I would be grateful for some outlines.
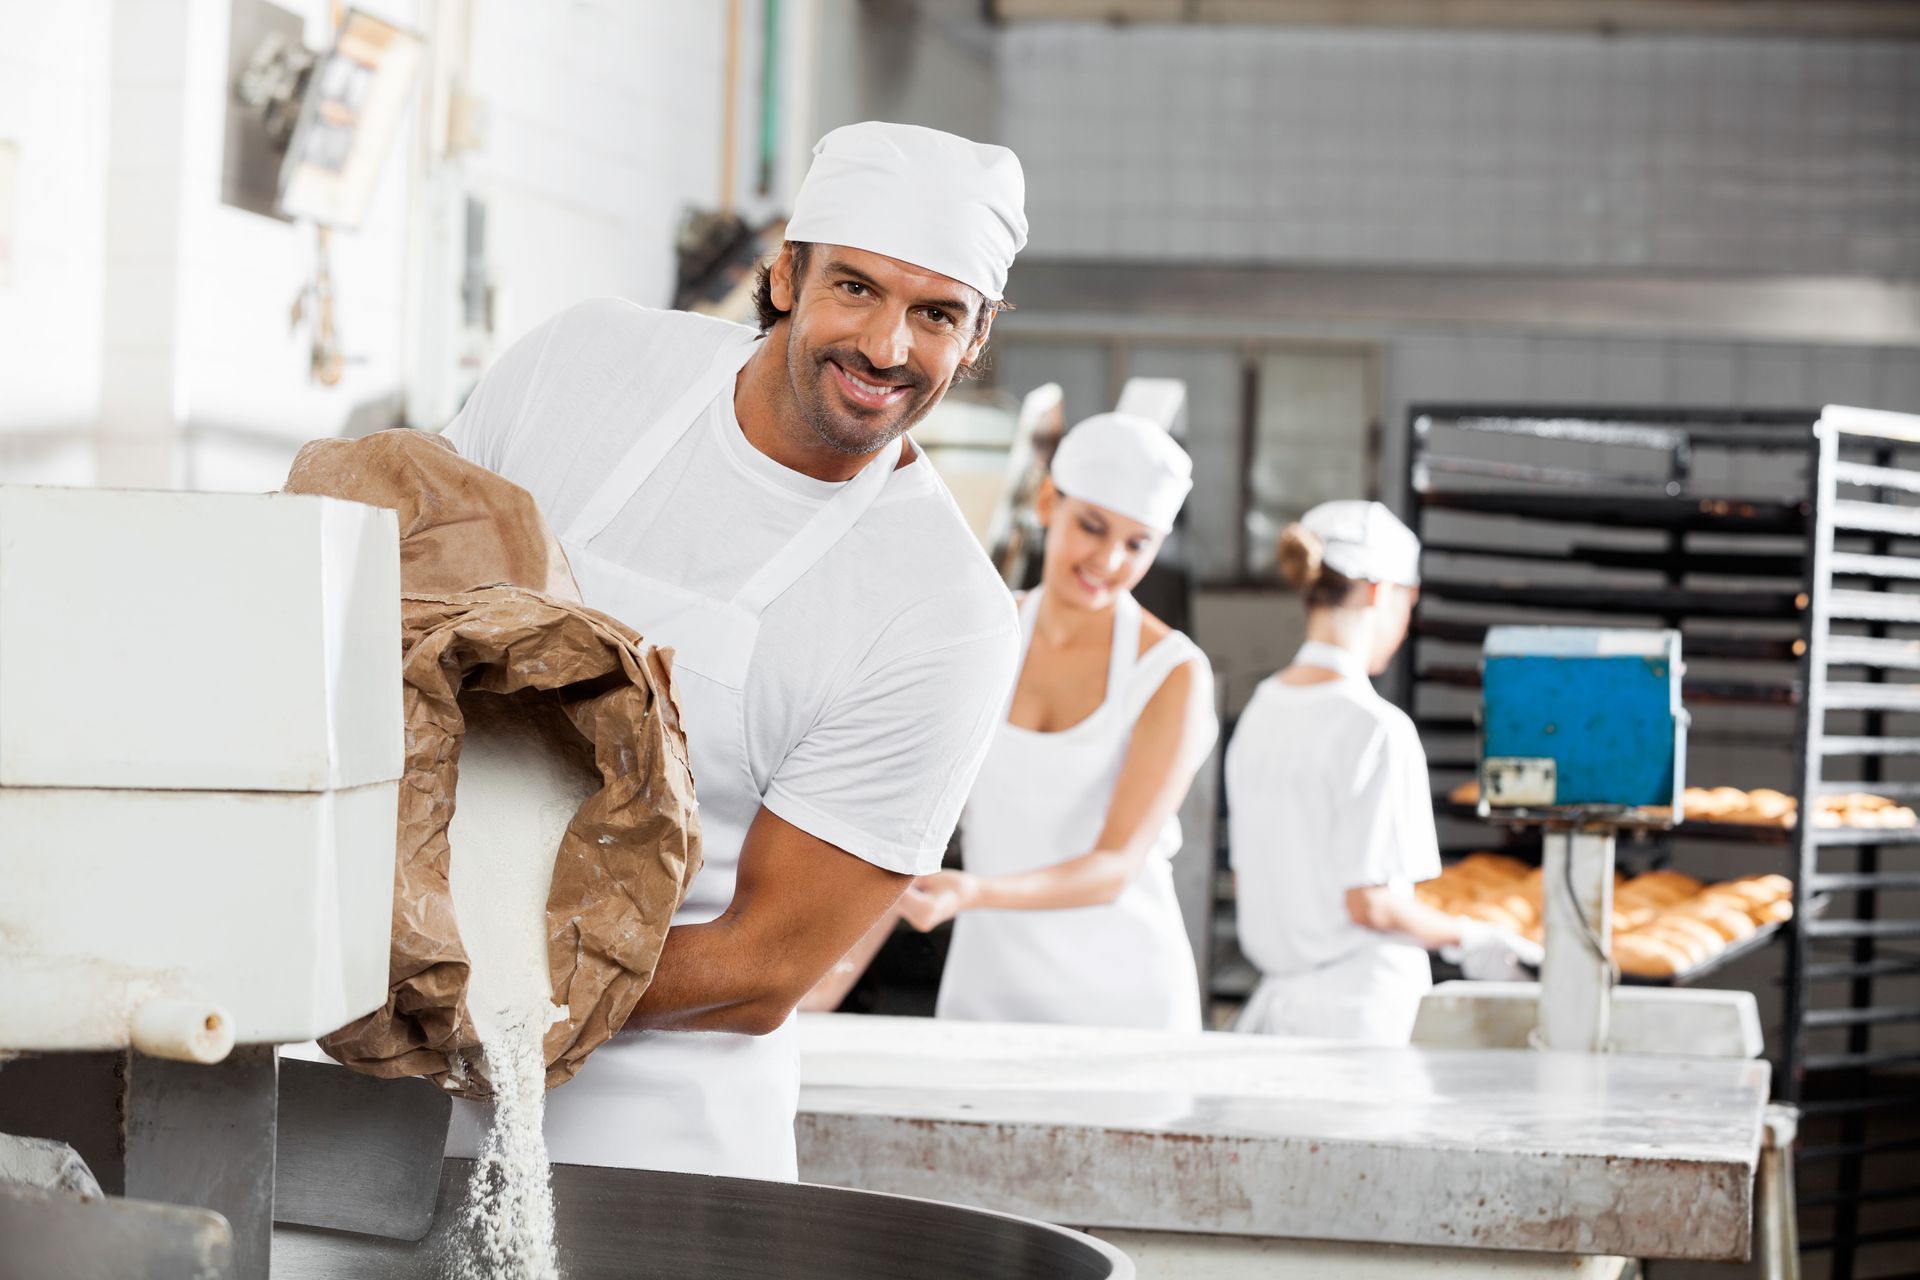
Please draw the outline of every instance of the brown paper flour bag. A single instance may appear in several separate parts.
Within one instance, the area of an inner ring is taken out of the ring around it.
[[[558,545],[525,492],[461,458],[437,437],[402,431],[308,445],[295,461],[288,488],[391,507],[401,513],[405,773],[400,796],[389,996],[385,1006],[322,1039],[321,1047],[350,1067],[383,1077],[424,1075],[467,1097],[487,1097],[485,1077],[460,1069],[479,1044],[464,1002],[469,973],[449,890],[448,824],[453,813],[464,696],[502,695],[561,750],[591,761],[601,784],[573,816],[559,849],[547,905],[548,957],[555,1001],[569,1010],[544,1036],[548,1088],[572,1078],[588,1054],[621,1028],[651,980],[669,924],[700,866],[698,820],[684,734],[672,698],[668,658],[615,619],[527,585],[573,587]]]

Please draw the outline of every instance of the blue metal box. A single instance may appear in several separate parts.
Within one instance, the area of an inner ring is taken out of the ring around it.
[[[1490,628],[1484,644],[1480,766],[1482,794],[1491,808],[1570,806],[1613,808],[1664,806],[1680,811],[1688,717],[1682,705],[1680,636],[1676,630],[1506,626]]]

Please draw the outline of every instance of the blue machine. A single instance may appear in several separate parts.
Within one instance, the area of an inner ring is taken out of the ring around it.
[[[1569,807],[1616,809],[1663,806],[1680,813],[1688,716],[1682,705],[1680,637],[1678,631],[1600,628],[1507,626],[1490,628],[1484,643],[1480,776],[1482,797],[1490,809]]]

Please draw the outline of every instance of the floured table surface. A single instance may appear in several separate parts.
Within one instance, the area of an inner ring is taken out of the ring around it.
[[[802,1179],[959,1201],[1079,1226],[1647,1257],[1737,1258],[1747,1249],[1769,1069],[1765,1062],[1642,1056],[1594,1056],[1503,1050],[1385,1049],[1307,1040],[808,1014],[801,1018],[803,1084],[797,1126]]]

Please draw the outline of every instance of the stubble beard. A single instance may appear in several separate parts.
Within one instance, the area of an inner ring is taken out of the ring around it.
[[[787,351],[789,378],[799,412],[817,442],[848,456],[868,456],[880,450],[922,420],[939,401],[941,394],[928,395],[924,380],[909,371],[904,374],[910,388],[900,408],[883,418],[875,415],[836,411],[829,402],[831,376],[825,365],[831,359],[856,376],[882,381],[890,380],[855,350],[839,347],[810,351],[800,346],[797,329],[789,332]]]

